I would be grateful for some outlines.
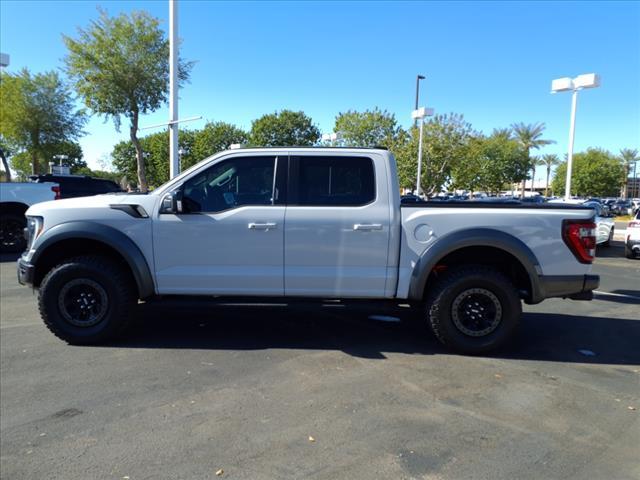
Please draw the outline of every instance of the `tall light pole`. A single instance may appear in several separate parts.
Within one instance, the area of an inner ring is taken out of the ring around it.
[[[430,108],[421,107],[416,109],[412,112],[412,117],[416,123],[420,119],[419,135],[418,156],[417,178],[416,183],[416,195],[420,196],[421,192],[421,184],[422,162],[423,131],[424,122],[424,118],[428,116],[433,116],[434,110]]]
[[[575,131],[575,120],[577,104],[577,97],[578,91],[587,88],[594,88],[600,86],[600,78],[597,74],[591,73],[577,76],[576,78],[565,77],[553,80],[551,89],[553,93],[568,91],[572,91],[572,102],[570,122],[569,143],[568,147],[567,166],[565,190],[565,202],[571,198],[571,188],[572,166]]]
[[[173,178],[180,173],[180,166],[178,148],[178,133],[179,129],[178,120],[178,5],[178,0],[169,0],[169,42],[170,48],[169,57],[169,75],[170,79],[169,92],[169,107],[170,113],[169,122],[170,139],[169,143],[170,153],[170,178]]]
[[[415,103],[414,110],[418,110],[419,100],[419,88],[420,80],[422,80],[426,78],[425,76],[418,74],[416,80],[416,84]],[[414,127],[418,126],[417,125],[417,119],[415,119],[414,122]]]

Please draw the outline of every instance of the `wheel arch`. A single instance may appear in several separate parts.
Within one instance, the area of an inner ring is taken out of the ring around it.
[[[108,256],[119,262],[129,270],[137,286],[139,298],[146,298],[154,295],[155,289],[152,275],[146,260],[139,248],[128,236],[112,227],[90,222],[69,222],[52,227],[37,238],[32,248],[33,254],[30,259],[30,263],[35,266],[34,281],[34,286],[38,287],[46,274],[58,262],[63,259],[84,254],[100,254]]]
[[[521,292],[524,299],[527,303],[539,303],[544,297],[542,293],[539,278],[541,267],[536,257],[528,246],[512,235],[498,230],[486,228],[463,230],[441,237],[421,254],[413,271],[409,291],[409,299],[422,301],[430,284],[437,279],[437,272],[439,268],[445,268],[451,265],[476,264],[496,266],[498,270],[507,275]]]

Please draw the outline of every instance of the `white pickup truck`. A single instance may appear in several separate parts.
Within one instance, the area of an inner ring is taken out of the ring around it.
[[[28,210],[28,248],[18,262],[18,281],[39,288],[39,307],[44,322],[54,334],[72,344],[99,343],[116,336],[127,324],[137,300],[165,296],[198,296],[291,297],[371,300],[411,304],[424,308],[424,317],[440,341],[459,352],[480,353],[501,345],[514,331],[521,315],[521,302],[537,303],[550,296],[589,300],[600,279],[590,273],[596,245],[592,209],[577,206],[500,204],[478,202],[401,204],[394,156],[386,150],[345,148],[262,148],[225,151],[203,161],[148,195],[117,194],[37,204]]]
[[[24,236],[24,229],[26,225],[25,213],[30,206],[37,203],[56,199],[60,197],[60,191],[58,183],[42,183],[0,182],[0,252],[22,252],[26,246],[26,240]]]

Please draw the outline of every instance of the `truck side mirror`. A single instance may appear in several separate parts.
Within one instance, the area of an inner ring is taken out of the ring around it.
[[[183,204],[182,200],[183,196],[181,187],[176,190],[169,192],[163,196],[159,213],[162,214],[176,214],[183,213]]]

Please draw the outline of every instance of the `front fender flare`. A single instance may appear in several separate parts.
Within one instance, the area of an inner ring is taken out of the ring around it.
[[[128,236],[112,227],[106,225],[85,221],[75,221],[57,225],[47,230],[37,238],[32,247],[33,253],[29,261],[33,266],[37,265],[38,260],[47,248],[61,241],[72,239],[85,239],[98,241],[104,243],[118,252],[129,266],[137,285],[140,298],[146,298],[155,295],[155,288],[152,275],[146,260],[140,249]]]
[[[544,298],[540,284],[539,277],[542,272],[540,265],[536,257],[528,246],[520,240],[512,235],[498,230],[487,228],[476,228],[478,229],[460,230],[439,238],[422,252],[413,270],[409,290],[409,299],[423,301],[426,284],[430,273],[442,258],[455,251],[467,247],[491,247],[500,249],[514,256],[524,268],[528,275],[531,286],[530,298],[526,299],[531,303],[539,303]]]

